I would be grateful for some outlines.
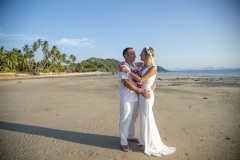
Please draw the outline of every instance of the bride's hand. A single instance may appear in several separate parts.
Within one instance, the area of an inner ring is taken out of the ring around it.
[[[149,90],[141,89],[141,90],[140,94],[147,99],[150,99],[151,97],[150,91]]]
[[[121,62],[118,67],[119,71],[122,71],[122,68],[124,64],[125,63]]]
[[[127,72],[131,71],[124,66],[122,68],[122,72],[129,73]]]

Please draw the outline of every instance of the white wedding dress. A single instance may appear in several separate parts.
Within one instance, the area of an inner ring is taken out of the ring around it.
[[[141,126],[139,144],[137,145],[144,145],[145,147],[144,153],[150,155],[156,156],[167,155],[174,153],[176,151],[176,147],[169,147],[163,144],[162,140],[161,140],[159,132],[157,127],[155,121],[152,109],[154,101],[154,94],[152,90],[151,91],[151,87],[155,80],[156,74],[155,75],[151,77],[146,81],[142,83],[142,89],[147,89],[149,90],[151,94],[151,98],[150,99],[146,99],[141,95],[139,95],[139,102],[140,112]],[[151,66],[149,66],[142,71],[141,75],[144,75],[148,70]]]

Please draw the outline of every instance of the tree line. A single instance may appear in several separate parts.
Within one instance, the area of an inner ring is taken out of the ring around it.
[[[27,73],[39,76],[40,72],[46,73],[53,72],[83,72],[102,71],[111,72],[115,70],[115,66],[108,65],[108,61],[112,62],[113,61],[119,64],[119,61],[109,59],[106,61],[102,59],[91,59],[84,61],[80,63],[75,63],[77,59],[72,53],[69,57],[66,53],[61,53],[55,45],[50,48],[49,47],[48,41],[43,41],[39,39],[31,46],[27,45],[27,44],[23,46],[22,51],[21,49],[13,48],[9,51],[5,50],[3,46],[0,49],[0,72],[14,72]]]

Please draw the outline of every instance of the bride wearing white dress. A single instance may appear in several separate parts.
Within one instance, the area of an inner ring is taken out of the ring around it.
[[[140,90],[142,89],[146,89],[150,91],[151,93],[151,98],[149,99],[144,98],[142,95],[139,95],[140,118],[140,123],[141,125],[139,143],[138,145],[140,150],[144,151],[145,154],[156,156],[167,155],[174,153],[176,151],[176,147],[169,147],[163,144],[157,127],[155,121],[152,109],[154,102],[154,94],[152,90],[150,89],[152,84],[154,83],[157,71],[157,68],[154,63],[154,59],[155,53],[152,47],[145,47],[142,51],[140,55],[141,56],[141,60],[144,62],[140,72],[140,77],[133,73],[129,71],[126,67],[122,66],[122,71],[125,72],[142,85]]]

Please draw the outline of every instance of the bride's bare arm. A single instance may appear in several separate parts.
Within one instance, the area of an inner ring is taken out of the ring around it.
[[[140,83],[141,83],[147,80],[151,77],[156,74],[157,70],[157,67],[156,66],[152,66],[142,77],[139,77],[139,76],[135,74],[130,71],[125,67],[122,68],[122,71],[128,74],[134,79]]]

